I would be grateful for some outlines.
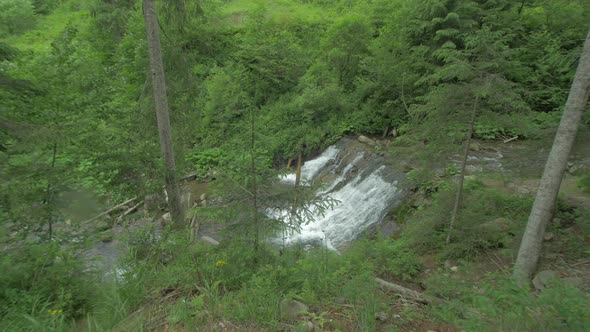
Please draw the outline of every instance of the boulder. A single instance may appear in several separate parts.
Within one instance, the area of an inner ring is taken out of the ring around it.
[[[476,152],[481,150],[481,147],[479,143],[474,141],[469,144],[469,150],[473,151],[477,151]]]
[[[549,284],[550,280],[551,280],[558,277],[558,273],[556,271],[548,270],[543,270],[545,271],[541,271],[533,278],[532,282],[536,290],[540,291],[547,287]]]
[[[376,141],[363,135],[361,135],[358,137],[358,141],[365,144],[372,146],[374,146],[376,145]]]
[[[296,320],[300,317],[308,313],[309,307],[305,304],[301,302],[294,300],[289,299],[289,300],[286,299],[281,301],[280,305],[281,311],[281,317],[285,320],[289,320],[291,321]]]

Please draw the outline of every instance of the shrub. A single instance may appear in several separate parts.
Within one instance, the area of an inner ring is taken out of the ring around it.
[[[96,276],[88,270],[69,248],[62,248],[56,243],[29,243],[18,245],[5,251],[0,259],[0,290],[0,325],[5,326],[10,330],[19,330],[35,321],[42,326],[55,326],[73,318],[79,317],[89,311],[90,304],[95,295]]]
[[[515,235],[519,235],[523,230],[532,202],[531,197],[522,197],[502,193],[492,188],[486,188],[476,181],[466,181],[462,205],[451,238],[451,245],[445,245],[445,240],[448,233],[448,226],[455,197],[455,191],[449,187],[441,186],[442,190],[434,194],[432,204],[426,208],[418,211],[407,221],[403,236],[408,242],[408,246],[420,253],[424,253],[439,250],[441,258],[465,259],[472,259],[484,250],[505,247],[511,242]]]
[[[438,274],[436,282],[430,281],[429,285],[434,288],[433,292],[438,295],[451,291],[460,293],[454,299],[434,309],[434,313],[441,318],[451,322],[468,331],[584,331],[590,323],[590,313],[587,309],[590,304],[590,297],[576,288],[567,285],[557,280],[537,296],[526,289],[517,286],[511,277],[503,275],[490,275],[479,285],[456,284],[460,281]],[[437,286],[442,286],[442,291],[437,290]]]

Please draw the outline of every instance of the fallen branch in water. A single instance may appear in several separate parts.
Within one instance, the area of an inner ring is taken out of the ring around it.
[[[103,212],[96,216],[92,218],[82,222],[82,224],[88,223],[97,219],[114,211],[136,200],[137,198],[138,197],[134,197],[130,199],[129,199],[122,203],[116,206],[115,206],[108,210]]]
[[[136,204],[124,212],[124,213],[117,217],[116,222],[120,222],[123,218],[124,217],[134,212],[138,209],[140,205],[144,203],[143,199]]]

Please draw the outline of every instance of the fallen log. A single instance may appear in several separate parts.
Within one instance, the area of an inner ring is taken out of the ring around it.
[[[134,197],[130,199],[129,199],[118,205],[113,207],[108,210],[103,212],[96,216],[87,220],[83,221],[82,224],[88,223],[97,219],[114,211],[136,200],[137,198],[138,197]]]
[[[138,209],[140,205],[144,203],[144,201],[142,200],[136,204],[124,212],[124,213],[117,217],[116,221],[119,222],[126,216],[134,212]]]
[[[438,304],[444,302],[443,300],[435,297],[429,296],[414,290],[389,282],[379,278],[374,278],[377,283],[379,284],[381,288],[392,291],[398,294],[412,299],[418,302],[426,304]]]

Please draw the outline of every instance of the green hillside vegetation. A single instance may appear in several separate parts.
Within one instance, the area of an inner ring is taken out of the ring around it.
[[[589,281],[584,279],[581,286],[555,279],[540,293],[515,285],[510,272],[534,197],[508,187],[508,181],[486,173],[467,178],[462,208],[451,243],[445,241],[458,171],[449,165],[441,176],[431,166],[461,152],[473,118],[473,137],[482,143],[515,139],[532,143],[555,134],[590,24],[589,0],[238,0],[156,1],[177,170],[179,177],[194,173],[199,184],[208,183],[206,194],[223,202],[223,208],[206,207],[188,211],[218,223],[233,218],[243,223],[243,232],[214,246],[195,241],[187,231],[133,228],[115,239],[125,245],[117,278],[107,277],[81,253],[95,240],[111,241],[117,223],[133,224],[136,218],[149,224],[158,216],[87,220],[130,198],[161,194],[165,179],[152,94],[145,23],[140,0],[0,0],[0,272],[0,330],[5,331],[472,331],[584,331],[590,324]],[[275,181],[300,154],[309,160],[342,137],[364,135],[390,142],[373,150],[388,160],[411,160],[412,197],[394,213],[403,230],[391,236],[365,234],[341,254],[319,247],[308,251],[299,246],[278,250],[264,240],[288,227],[285,220],[271,220],[260,212],[268,204],[291,202],[294,224],[306,221],[305,202],[327,210],[336,202],[314,200],[313,188],[282,188]],[[590,224],[587,195],[578,203],[561,198],[550,231],[557,236],[546,244],[556,255],[541,261],[548,266],[562,266],[560,277],[590,273]],[[376,277],[417,290],[436,301],[416,301],[379,288]],[[571,175],[580,192],[590,193],[590,169],[581,169]],[[305,310],[285,317],[289,300],[307,304]],[[585,112],[581,126],[585,132],[590,125],[590,112]]]

